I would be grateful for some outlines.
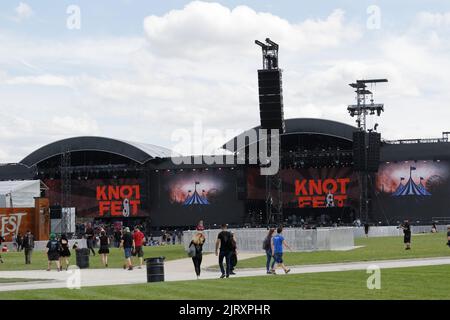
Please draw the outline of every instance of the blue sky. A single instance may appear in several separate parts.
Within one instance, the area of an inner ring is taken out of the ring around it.
[[[19,25],[4,18],[9,15],[14,15],[14,10],[20,1],[5,0],[0,3],[0,10],[4,19],[0,19],[0,27],[15,32],[50,37],[59,37],[88,34],[104,35],[109,34],[123,35],[142,34],[142,20],[149,15],[161,15],[173,9],[180,9],[191,1],[175,0],[166,0],[162,1],[150,0],[101,0],[69,1],[61,0],[57,1],[49,0],[30,0],[24,2],[30,5],[38,18]],[[235,0],[231,1],[206,1],[220,3],[230,8],[240,5],[246,5],[257,11],[268,12],[284,18],[291,22],[296,22],[309,18],[324,18],[334,9],[341,8],[353,19],[365,22],[366,16],[366,8],[370,5],[379,5],[383,11],[383,18],[389,26],[400,28],[409,24],[414,18],[417,12],[424,11],[434,11],[438,12],[450,10],[450,2],[445,0],[411,0],[407,1],[377,0],[337,0],[333,1],[327,0],[306,1],[300,0],[280,0],[276,1],[258,0],[249,1]],[[66,15],[65,11],[68,5],[78,5],[82,9],[84,25],[82,32],[74,34],[64,28]]]
[[[449,85],[450,2],[442,0],[366,1],[298,1],[290,0],[268,1],[169,1],[104,0],[92,1],[9,0],[0,2],[0,107],[4,114],[0,119],[0,162],[15,162],[43,144],[70,136],[99,135],[174,147],[173,134],[181,129],[187,132],[200,122],[206,131],[204,145],[219,145],[232,134],[258,124],[258,111],[256,71],[260,66],[260,52],[252,41],[270,36],[280,44],[280,63],[284,71],[285,117],[321,117],[353,124],[355,120],[347,116],[346,105],[353,102],[353,94],[347,84],[358,78],[387,77],[390,84],[378,87],[378,101],[386,103],[386,112],[378,122],[385,138],[434,137],[449,129],[447,124],[450,114],[447,102],[450,98]],[[81,11],[81,29],[72,31],[66,27],[68,5],[77,5]],[[366,11],[373,4],[380,9],[380,27],[372,30],[365,25],[370,16]]]

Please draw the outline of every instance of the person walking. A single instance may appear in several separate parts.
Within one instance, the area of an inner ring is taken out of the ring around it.
[[[51,265],[53,261],[56,263],[58,273],[61,269],[60,268],[60,264],[59,260],[60,256],[60,244],[56,237],[54,233],[50,234],[50,239],[47,243],[46,248],[47,248],[48,266],[47,271],[51,271]]]
[[[238,257],[237,244],[234,232],[231,232],[232,236],[231,240],[232,242],[232,253],[230,259],[230,275],[234,275],[236,274],[234,271],[238,261]]]
[[[124,269],[128,269],[129,271],[133,270],[133,267],[131,259],[132,255],[132,252],[135,248],[135,244],[129,228],[130,227],[126,227],[123,234],[121,242],[121,246],[124,250],[125,261],[124,265]]]
[[[87,244],[87,247],[93,254],[95,256],[94,246],[94,242],[95,234],[91,224],[89,223],[87,226],[85,233],[86,240]]]
[[[263,243],[263,249],[265,250],[266,254],[266,273],[268,274],[272,274],[272,270],[274,269],[275,259],[273,259],[273,255],[272,248],[271,243],[272,245],[272,239],[273,235],[275,232],[275,228],[270,228],[268,233]]]
[[[215,253],[217,257],[218,255],[219,260],[219,264],[221,272],[220,278],[229,278],[230,273],[231,261],[231,257],[233,249],[232,246],[232,235],[227,229],[227,225],[222,223],[222,231],[218,235],[215,246]],[[223,262],[224,258],[226,263],[226,269],[224,269]]]
[[[143,258],[144,254],[143,249],[143,245],[145,241],[145,235],[140,231],[139,227],[135,227],[133,234],[133,238],[135,247],[135,254],[139,259],[139,264],[138,268],[141,269],[143,265]]]
[[[447,229],[447,241],[448,239],[447,244],[449,247],[450,249],[450,226],[448,226]]]
[[[34,237],[30,230],[27,230],[27,231],[23,239],[23,245],[25,257],[25,264],[31,264],[31,260],[32,254],[34,247]]]
[[[450,249],[450,226],[448,226],[447,229],[447,244],[449,247]]]
[[[198,280],[201,272],[202,254],[203,245],[205,241],[205,237],[202,232],[198,232],[196,233],[195,233],[193,238],[191,242],[190,243],[189,247],[190,249],[193,245],[195,249],[195,252],[193,256],[192,255],[192,259],[194,266],[194,267],[196,274]]]
[[[122,237],[122,233],[120,229],[116,229],[114,232],[114,247],[119,248],[120,246],[121,239]]]
[[[20,232],[18,232],[15,239],[16,244],[17,248],[17,252],[20,252],[23,248],[23,238]]]
[[[0,235],[0,248],[2,243],[3,242],[5,241],[4,237]],[[3,261],[2,257],[0,253],[0,263],[4,263],[4,259]]]
[[[108,267],[108,256],[110,252],[109,250],[110,240],[105,231],[102,231],[100,234],[100,247],[98,252],[101,257],[102,263],[104,267]]]
[[[65,270],[68,270],[69,264],[69,259],[71,255],[69,247],[69,243],[66,234],[62,234],[60,240],[59,239],[60,249],[60,268],[62,272],[63,266],[65,263]]]
[[[364,227],[365,235],[367,239],[368,237],[370,226],[368,222],[365,222]]]
[[[277,234],[272,238],[271,247],[276,265],[275,264],[275,268],[272,268],[272,273],[276,275],[276,268],[281,267],[283,267],[282,268],[286,274],[290,272],[290,268],[289,270],[285,265],[283,261],[283,246],[291,250],[291,249],[282,235],[283,228],[278,226],[277,230]]]

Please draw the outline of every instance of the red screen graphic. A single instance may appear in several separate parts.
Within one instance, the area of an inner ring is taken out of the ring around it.
[[[303,208],[314,208],[337,207],[355,206],[358,199],[358,184],[357,177],[351,168],[310,168],[306,169],[281,169],[280,174],[282,180],[283,202],[284,206]],[[260,175],[258,168],[253,168],[248,171],[247,181],[248,199],[265,199],[265,177]]]
[[[72,206],[76,208],[76,213],[78,217],[123,217],[146,216],[150,213],[143,208],[143,201],[142,197],[145,192],[141,182],[137,179],[99,179],[83,180],[71,180],[71,200]],[[49,188],[47,193],[51,205],[59,204],[61,200],[61,181],[58,179],[43,181]]]

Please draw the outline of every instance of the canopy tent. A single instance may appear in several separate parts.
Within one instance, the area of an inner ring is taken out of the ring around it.
[[[195,181],[195,186],[193,194],[191,195],[189,190],[188,196],[184,202],[184,205],[208,205],[209,203],[209,201],[208,201],[204,191],[203,190],[202,195],[199,195],[198,191],[197,193],[197,185],[201,184],[199,183],[201,182]]]
[[[423,178],[420,178],[420,183],[418,184],[415,183],[412,178],[411,173],[408,182],[404,185],[402,184],[401,180],[399,185],[396,189],[394,193],[391,195],[396,196],[431,196],[431,193],[425,189],[427,188],[422,183]]]
[[[25,180],[21,181],[0,181],[0,208],[31,208],[35,206],[35,197],[40,197],[40,190],[41,184],[40,180]]]

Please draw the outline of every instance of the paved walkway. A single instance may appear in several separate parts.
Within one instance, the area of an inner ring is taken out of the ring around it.
[[[407,259],[396,260],[374,261],[312,265],[297,266],[291,268],[291,274],[297,274],[341,271],[358,270],[366,270],[369,265],[376,265],[382,268],[395,268],[438,265],[450,265],[450,257],[435,258]],[[8,291],[42,289],[53,288],[66,288],[68,280],[73,274],[63,271],[64,272],[32,270],[34,271],[0,271],[0,278],[15,278],[44,279],[44,281],[34,282],[7,284],[0,284],[0,291]],[[146,283],[146,272],[145,268],[131,271],[120,269],[86,269],[80,270],[81,276],[81,287],[92,286],[113,285]],[[165,281],[196,280],[191,258],[165,262]],[[247,269],[239,270],[238,274],[233,277],[239,277],[258,276],[265,275],[265,268],[259,269]],[[202,266],[205,268],[217,265],[217,258],[213,255],[204,255]],[[203,270],[201,279],[216,279],[220,275],[216,272]],[[247,259],[260,255],[258,254],[248,254],[240,253],[240,259]],[[277,272],[282,273],[281,269]]]

